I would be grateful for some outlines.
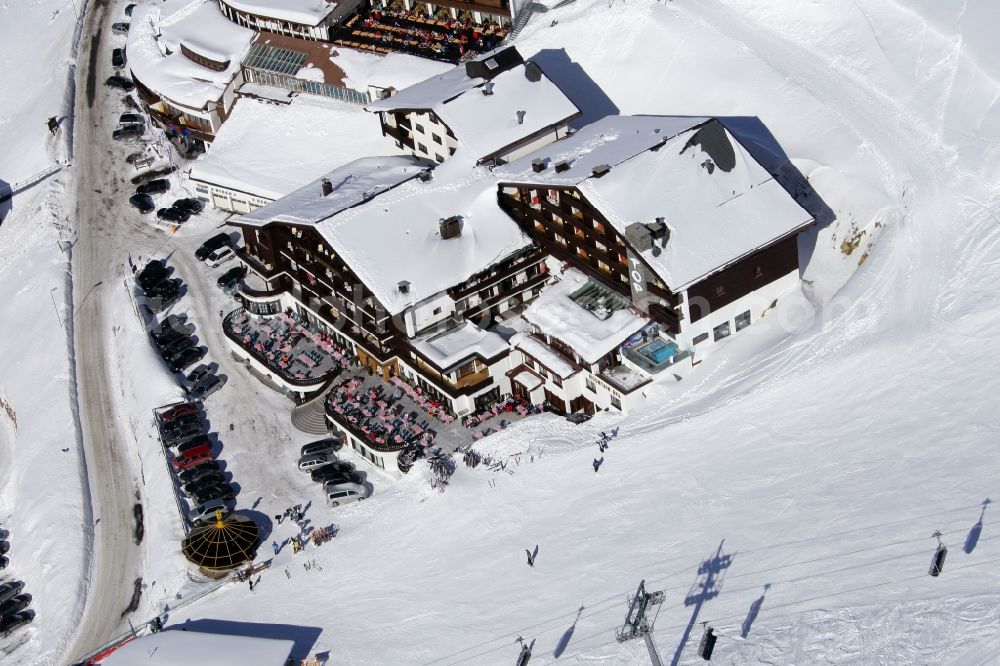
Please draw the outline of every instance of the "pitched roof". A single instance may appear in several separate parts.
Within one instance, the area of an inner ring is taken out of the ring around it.
[[[503,181],[577,187],[623,236],[632,223],[652,223],[661,217],[670,231],[666,242],[640,252],[643,258],[674,292],[680,291],[748,254],[812,223],[812,218],[716,119],[639,116],[628,118],[606,118],[511,164],[497,168],[494,173]],[[530,168],[533,159],[549,160],[548,166],[538,174]],[[570,168],[557,174],[553,165],[559,160],[569,160]],[[603,175],[595,175],[594,168],[600,164],[610,167]]]

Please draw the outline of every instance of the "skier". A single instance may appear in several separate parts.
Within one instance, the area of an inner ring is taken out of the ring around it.
[[[276,541],[272,542],[272,547],[275,555],[277,555],[278,554],[280,550],[280,546],[278,545]]]
[[[284,517],[284,515],[280,514],[275,514],[275,519],[278,525],[280,525]]]
[[[604,459],[603,456],[599,459],[595,458],[593,462],[593,466],[595,474],[597,473]]]
[[[534,560],[534,556],[531,551],[532,550],[526,549],[527,557],[527,562],[530,567],[533,567]]]
[[[57,117],[50,117],[47,122],[47,126],[51,134],[55,135],[59,127],[59,123]]]

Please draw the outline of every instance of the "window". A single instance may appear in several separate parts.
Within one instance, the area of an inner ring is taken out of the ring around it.
[[[753,276],[756,280],[763,277],[763,271],[762,266],[758,265],[759,266],[755,266]]]
[[[601,271],[609,273],[611,272],[610,266],[602,260],[598,260],[598,267]]]
[[[436,143],[444,145],[443,144],[442,140],[439,135],[431,133],[432,140]]]
[[[438,163],[443,163],[446,159],[439,154],[435,154],[435,158]]]
[[[713,329],[714,341],[718,341],[724,338],[729,336],[731,334],[731,330],[729,322],[726,322],[718,326]]]
[[[596,394],[596,385],[591,376],[587,376],[585,382],[587,389]]]
[[[566,246],[567,242],[565,238],[558,234],[554,235],[555,240],[559,245]]]
[[[427,154],[428,152],[427,148],[423,144],[417,143],[417,147],[418,151]]]
[[[577,247],[577,253],[581,258],[586,259],[588,258],[588,253],[581,247]]]
[[[421,133],[425,132],[425,131],[424,127],[420,124],[418,122],[415,126],[416,131]]]
[[[561,379],[558,375],[554,374],[551,376],[553,383],[558,387],[562,387],[562,381]]]
[[[698,335],[693,338],[693,345],[697,345],[707,340],[709,336],[708,333],[703,333]]]
[[[611,399],[611,403],[616,409],[621,410],[622,406],[621,401],[618,396],[612,394]]]
[[[722,286],[717,286],[715,289],[715,294],[718,298],[719,297],[723,296],[725,293],[725,288]]]
[[[737,332],[742,330],[751,324],[751,312],[747,311],[735,317],[735,327]]]
[[[599,241],[595,241],[595,248],[602,252],[607,252],[607,248],[604,244]]]
[[[605,229],[604,224],[594,219],[593,224],[594,229],[600,233],[604,233]]]
[[[441,314],[442,310],[442,308],[440,307],[436,307],[432,312],[433,315],[437,315]]]

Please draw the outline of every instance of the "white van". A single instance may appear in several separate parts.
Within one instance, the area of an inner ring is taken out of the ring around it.
[[[205,259],[207,265],[213,268],[219,266],[229,260],[234,258],[235,254],[232,248],[228,246],[224,246],[212,251]]]
[[[327,484],[324,488],[327,494],[327,502],[329,506],[336,507],[342,504],[364,500],[371,496],[371,490],[365,485],[354,483],[345,482],[340,484]]]
[[[325,464],[336,461],[336,457],[332,453],[326,454],[315,454],[307,455],[299,459],[299,470],[308,471]]]

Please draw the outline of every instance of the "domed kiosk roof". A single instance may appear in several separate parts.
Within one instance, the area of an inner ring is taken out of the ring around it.
[[[254,559],[259,541],[259,526],[247,517],[233,515],[223,519],[217,512],[217,518],[215,523],[193,529],[183,541],[182,550],[186,558],[191,562],[205,569],[214,570],[229,570]]]

